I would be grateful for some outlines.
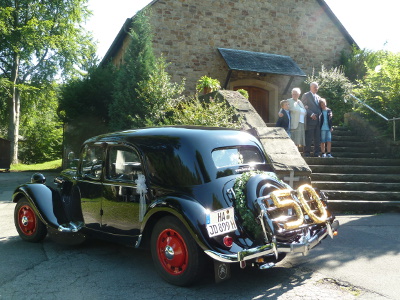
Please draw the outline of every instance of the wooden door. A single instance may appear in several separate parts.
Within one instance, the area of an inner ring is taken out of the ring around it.
[[[265,123],[269,123],[269,91],[265,90],[261,88],[249,86],[238,86],[234,88],[234,90],[243,89],[247,91],[249,95],[249,100],[250,102],[261,117],[263,119]]]

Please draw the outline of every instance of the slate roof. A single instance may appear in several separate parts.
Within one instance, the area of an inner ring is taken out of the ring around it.
[[[222,48],[218,48],[218,50],[231,70],[245,71],[249,71],[261,73],[275,74],[293,76],[306,76],[306,75],[290,56],[279,55],[260,52],[256,52]]]

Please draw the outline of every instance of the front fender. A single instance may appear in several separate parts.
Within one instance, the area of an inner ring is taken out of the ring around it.
[[[12,199],[15,203],[19,201],[23,196],[27,198],[35,212],[40,219],[45,225],[50,227],[57,228],[62,224],[65,223],[66,218],[62,203],[61,198],[58,192],[51,188],[43,184],[32,183],[28,183],[19,186],[14,192]]]
[[[210,249],[211,247],[204,234],[205,223],[206,219],[206,209],[198,202],[189,198],[173,197],[170,197],[157,200],[150,205],[144,218],[141,228],[142,235],[147,229],[151,230],[153,225],[160,219],[162,215],[171,214],[178,218],[188,230],[197,243],[203,250]]]

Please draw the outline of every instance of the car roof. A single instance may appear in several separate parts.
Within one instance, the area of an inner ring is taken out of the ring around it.
[[[218,177],[220,171],[213,161],[212,152],[218,148],[225,148],[241,146],[248,146],[257,147],[262,154],[264,152],[261,144],[256,137],[244,131],[223,128],[205,127],[155,127],[149,128],[121,131],[102,135],[94,137],[85,142],[105,145],[121,145],[135,147],[145,158],[152,170],[152,176],[157,177],[158,181],[167,186],[190,186],[208,182]],[[173,173],[186,174],[183,179],[178,176],[171,176],[171,167],[174,168]]]
[[[189,144],[196,148],[216,148],[236,145],[253,144],[258,144],[258,140],[252,135],[246,132],[238,130],[225,128],[213,127],[187,126],[172,126],[168,127],[153,127],[120,131],[101,135],[90,138],[84,143],[108,143],[112,142],[117,143],[124,143],[135,144],[138,148],[152,146],[156,143],[174,144],[178,138],[181,143]]]

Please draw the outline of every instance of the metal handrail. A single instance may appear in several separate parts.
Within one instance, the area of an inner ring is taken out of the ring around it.
[[[392,120],[393,124],[393,141],[396,141],[396,120],[400,120],[400,117],[390,119],[386,117],[380,113],[375,110],[367,104],[365,103],[361,100],[355,96],[351,94],[348,94],[355,99],[361,104],[363,105],[376,114],[382,118],[386,121],[391,122]]]

